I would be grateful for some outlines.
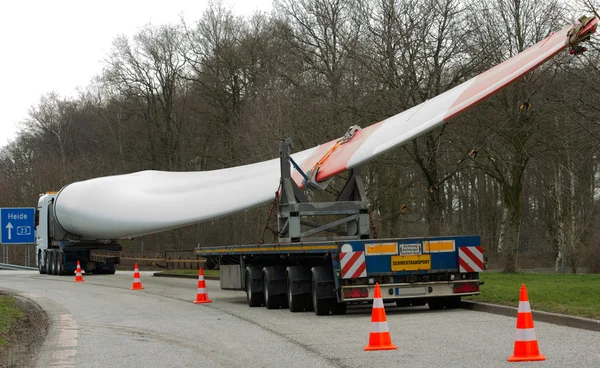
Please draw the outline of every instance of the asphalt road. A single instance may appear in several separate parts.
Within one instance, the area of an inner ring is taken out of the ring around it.
[[[386,304],[387,317],[393,343],[399,348],[394,351],[364,352],[370,329],[370,308],[351,308],[345,316],[317,316],[310,312],[302,313],[247,307],[244,293],[220,290],[218,281],[206,281],[211,304],[194,304],[197,281],[192,279],[156,278],[149,272],[140,272],[144,290],[131,291],[133,272],[119,272],[115,275],[84,275],[85,283],[73,283],[74,276],[49,276],[30,271],[0,271],[0,289],[8,289],[32,299],[46,310],[51,322],[49,333],[38,357],[37,367],[137,367],[386,367],[390,366],[431,367],[506,367],[521,364],[549,367],[600,367],[600,333],[536,322],[535,327],[541,351],[547,358],[546,362],[524,363],[508,363],[507,359],[513,352],[516,319],[481,312],[462,310],[431,311],[426,308],[399,308]]]

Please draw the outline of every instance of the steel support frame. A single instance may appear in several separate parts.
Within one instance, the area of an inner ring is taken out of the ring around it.
[[[310,202],[307,196],[291,177],[290,156],[292,145],[290,138],[280,142],[279,148],[280,152],[281,188],[278,198],[278,235],[280,243],[289,242],[348,240],[366,239],[370,238],[369,214],[368,203],[360,174],[360,168],[351,169],[351,174],[344,187],[334,202]],[[324,224],[315,224],[302,219],[306,217],[331,216],[345,216],[340,219]],[[341,232],[336,227],[346,224],[346,230]],[[326,232],[333,233],[333,236],[316,236]],[[312,228],[303,232],[302,225]]]

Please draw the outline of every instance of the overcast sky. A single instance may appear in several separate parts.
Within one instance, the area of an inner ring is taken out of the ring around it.
[[[187,23],[193,23],[200,18],[209,0],[105,0],[101,1],[87,0],[20,0],[0,2],[0,147],[16,137],[20,121],[26,119],[30,108],[38,104],[41,95],[54,91],[62,97],[76,96],[76,88],[87,86],[92,78],[102,71],[102,61],[110,51],[112,40],[119,34],[132,36],[143,26],[149,23],[155,25],[178,22],[182,13]],[[258,10],[270,12],[272,0],[222,0],[223,4],[241,15],[249,15]]]

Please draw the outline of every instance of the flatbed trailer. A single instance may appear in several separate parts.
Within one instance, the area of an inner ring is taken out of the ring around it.
[[[292,177],[290,162],[306,180],[308,175],[302,172],[289,155],[292,145],[290,139],[280,142],[281,179],[271,214],[277,213],[277,243],[229,246],[199,247],[195,249],[196,257],[206,257],[208,265],[218,265],[220,269],[220,284],[222,289],[245,290],[249,307],[265,305],[268,309],[289,308],[291,312],[313,311],[318,315],[345,313],[348,303],[365,303],[373,300],[375,284],[380,285],[384,300],[395,301],[398,306],[428,305],[431,309],[454,308],[460,306],[461,296],[479,295],[479,274],[484,268],[483,250],[478,236],[455,236],[397,239],[372,239],[369,210],[359,168],[352,169],[349,177],[334,202],[311,202],[305,193],[307,181],[303,191]],[[318,217],[330,219],[328,224],[316,224],[305,219]]]
[[[392,239],[369,239],[299,243],[262,244],[197,248],[195,252],[197,257],[211,258],[219,263],[221,273],[220,284],[222,289],[245,290],[249,306],[254,307],[264,305],[269,309],[288,308],[293,312],[314,310],[317,315],[345,313],[347,304],[372,301],[375,283],[380,285],[384,301],[395,301],[398,306],[412,306],[428,304],[431,309],[455,308],[460,305],[461,296],[479,295],[479,273],[485,268],[483,253],[479,236],[450,236],[446,237]]]

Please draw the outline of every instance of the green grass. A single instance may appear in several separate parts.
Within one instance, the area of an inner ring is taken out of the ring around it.
[[[17,307],[15,299],[9,296],[5,295],[0,295],[0,349],[7,345],[6,337],[11,327],[21,319],[24,318],[24,313]]]
[[[485,283],[481,288],[482,295],[464,298],[470,300],[518,307],[520,289],[522,282],[526,286],[530,303],[531,309],[596,319],[600,319],[600,274],[548,274],[520,273],[510,274],[490,272],[480,273],[480,277]]]
[[[175,274],[194,275],[198,276],[198,270],[167,270],[169,271],[164,271],[160,273],[171,274]],[[203,274],[206,276],[213,276],[220,277],[220,270],[204,270],[203,268]]]

